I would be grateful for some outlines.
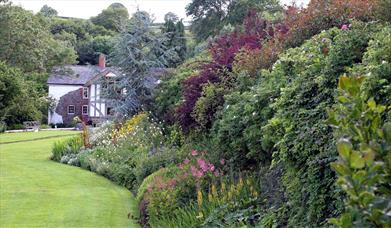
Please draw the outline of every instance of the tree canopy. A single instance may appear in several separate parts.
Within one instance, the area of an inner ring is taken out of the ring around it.
[[[278,0],[193,0],[186,8],[186,12],[188,16],[192,16],[193,20],[190,28],[198,41],[204,40],[210,36],[218,34],[219,32],[224,26],[229,24],[234,26],[242,23],[244,19],[250,10],[256,10],[261,13],[270,12],[268,13],[275,14],[282,10]]]
[[[58,14],[58,12],[53,8],[45,4],[40,10],[39,13],[43,15],[44,16],[48,17],[57,16]]]
[[[103,10],[100,14],[95,17],[92,17],[91,20],[94,24],[103,26],[104,28],[118,32],[119,32],[121,28],[121,24],[125,22],[129,19],[129,15],[128,11],[126,7],[119,3],[112,3],[108,8]]]
[[[9,5],[2,5],[0,9],[0,60],[4,61],[11,66],[20,67],[23,71],[28,72],[36,71],[43,72],[50,70],[54,65],[71,63],[75,62],[76,57],[74,49],[61,40],[56,40],[52,34],[49,31],[47,22],[40,15],[34,15],[30,12],[25,10],[21,7]]]
[[[185,60],[186,56],[186,51],[187,49],[186,44],[185,31],[184,26],[182,20],[179,20],[177,15],[174,14],[170,12],[165,15],[165,22],[161,30],[164,35],[165,33],[165,35],[167,39],[165,43],[164,42],[165,47],[167,50],[172,49],[177,53],[178,57],[179,58],[173,59],[172,59],[170,63],[169,62],[168,67],[174,67],[176,66]]]
[[[144,101],[150,97],[151,93],[151,89],[153,86],[148,78],[152,68],[164,67],[168,64],[170,59],[176,57],[176,53],[170,49],[167,50],[164,45],[167,39],[164,35],[154,32],[151,26],[153,21],[147,12],[137,11],[132,17],[126,25],[126,29],[122,31],[116,39],[114,49],[111,58],[111,64],[115,66],[121,70],[121,74],[117,75],[115,84],[108,82],[107,90],[104,93],[106,97],[113,99],[114,104],[117,114],[123,117],[129,115],[133,114],[140,110]]]

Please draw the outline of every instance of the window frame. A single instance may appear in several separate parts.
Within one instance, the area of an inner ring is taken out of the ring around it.
[[[82,115],[89,115],[89,106],[87,105],[82,105]],[[84,109],[86,106],[86,112],[85,114]]]
[[[83,99],[89,99],[89,88],[87,87],[83,87],[83,89],[82,93]],[[87,94],[87,96],[85,96],[85,91]]]
[[[106,116],[112,116],[115,114],[111,114],[109,111],[112,111],[114,109],[111,107],[106,107]],[[111,110],[109,110],[109,109],[110,109]]]
[[[76,112],[75,105],[68,105],[67,110],[67,114],[70,115],[75,115]],[[73,113],[70,112],[70,107],[73,107]]]

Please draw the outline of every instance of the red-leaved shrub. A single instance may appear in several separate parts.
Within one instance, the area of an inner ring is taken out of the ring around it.
[[[306,8],[299,8],[294,5],[288,7],[285,14],[284,24],[290,28],[287,38],[285,41],[286,47],[292,47],[301,45],[303,41],[322,31],[336,26],[339,27],[347,23],[352,20],[370,21],[375,19],[375,12],[377,8],[378,0],[373,0],[312,0]]]
[[[183,95],[184,101],[181,106],[177,109],[177,119],[185,133],[190,131],[189,130],[197,126],[197,122],[192,116],[196,102],[201,97],[204,85],[211,83],[218,83],[227,76],[227,72],[232,71],[232,66],[238,52],[243,49],[250,51],[258,52],[262,49],[262,44],[274,39],[272,37],[281,37],[288,32],[288,27],[281,25],[274,25],[258,16],[257,11],[250,11],[247,16],[242,25],[236,28],[234,32],[221,35],[210,42],[209,46],[209,50],[212,56],[212,63],[205,64],[199,75],[188,78],[183,84]],[[222,99],[221,105],[223,105],[224,100]],[[211,113],[217,110],[210,110]],[[254,72],[254,68],[250,69]]]

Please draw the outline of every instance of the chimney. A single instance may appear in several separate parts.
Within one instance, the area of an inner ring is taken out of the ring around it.
[[[104,69],[106,66],[106,58],[104,54],[100,54],[99,56],[99,60],[98,65],[101,69]]]

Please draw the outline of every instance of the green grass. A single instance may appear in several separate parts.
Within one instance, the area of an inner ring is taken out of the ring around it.
[[[78,168],[57,163],[49,160],[52,145],[58,138],[48,139],[0,145],[0,227],[139,227],[136,222],[128,219],[127,214],[137,215],[137,208],[134,198],[128,190],[114,184],[108,180],[93,173]],[[15,139],[22,140],[28,138],[37,138],[27,133],[14,133]],[[46,132],[42,132],[41,136],[51,136]],[[7,135],[7,141],[14,140]],[[56,136],[59,132],[49,132]]]
[[[24,140],[33,140],[46,137],[51,137],[60,136],[71,135],[80,134],[80,132],[78,131],[40,131],[38,132],[31,132],[11,133],[4,133],[0,134],[0,144],[3,143],[16,142]]]

